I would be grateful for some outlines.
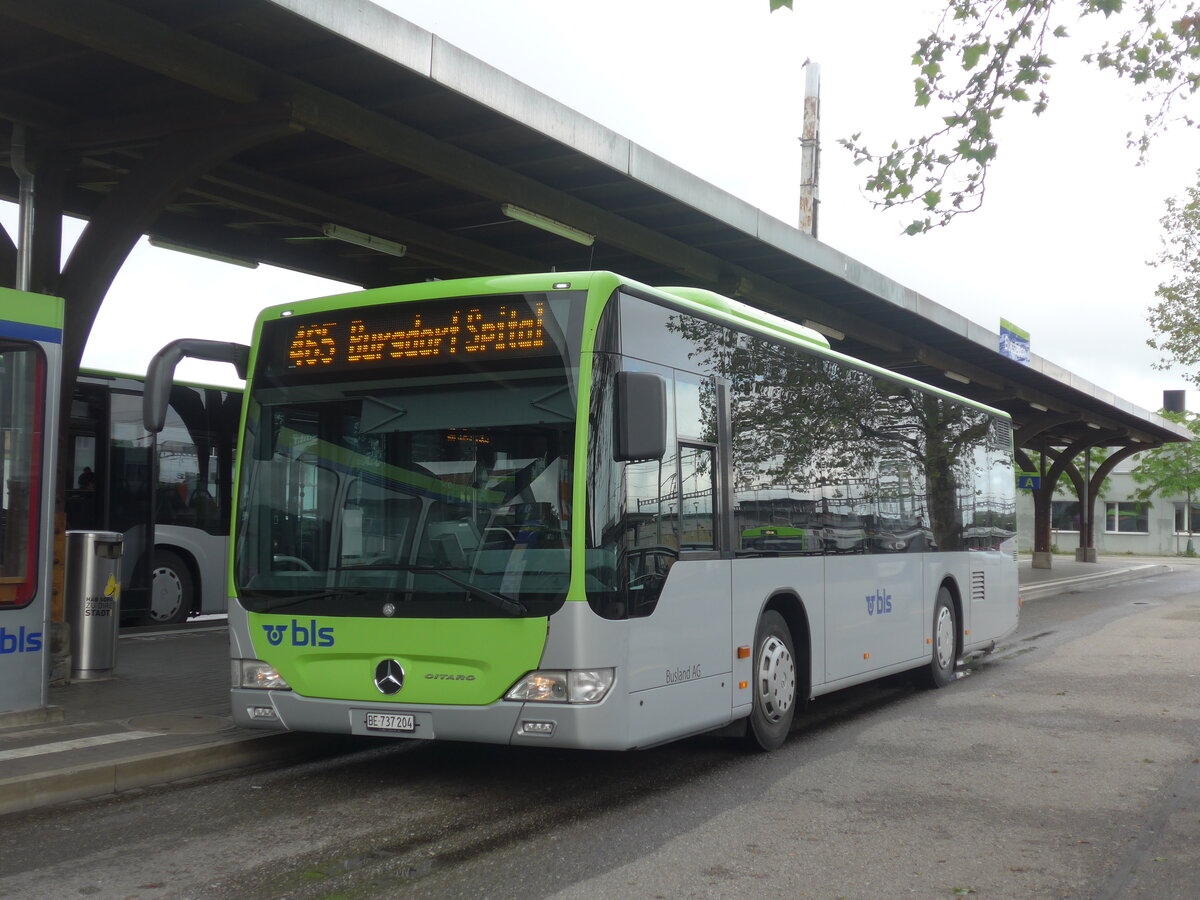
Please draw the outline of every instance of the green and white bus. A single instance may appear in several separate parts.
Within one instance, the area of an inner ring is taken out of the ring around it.
[[[950,683],[961,655],[988,648],[1016,627],[1018,614],[1011,423],[1005,414],[836,353],[818,333],[704,290],[648,287],[606,271],[441,281],[370,290],[265,309],[258,320],[250,351],[236,502],[230,609],[234,719],[248,727],[598,749],[634,749],[720,729],[768,750],[782,744],[798,711],[811,697],[908,669],[936,687]],[[195,341],[152,367],[149,380],[162,383],[180,354],[224,354]]]

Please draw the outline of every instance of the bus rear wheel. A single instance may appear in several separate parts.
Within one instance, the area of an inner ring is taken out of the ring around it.
[[[194,579],[188,566],[178,554],[168,550],[156,549],[154,553],[150,598],[150,606],[145,616],[146,623],[159,625],[180,623],[186,620],[193,607],[195,592]]]
[[[954,679],[958,653],[958,624],[952,595],[946,586],[942,586],[938,592],[933,616],[932,647],[932,658],[927,668],[922,671],[920,679],[924,686],[932,688],[941,688],[951,683]]]
[[[753,656],[754,670],[752,674],[753,702],[746,737],[751,748],[767,751],[780,747],[787,737],[794,717],[797,701],[796,659],[791,634],[783,617],[775,610],[768,610],[761,616],[756,632]]]

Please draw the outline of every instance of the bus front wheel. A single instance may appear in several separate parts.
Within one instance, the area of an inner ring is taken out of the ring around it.
[[[952,595],[946,586],[942,586],[938,592],[933,616],[932,647],[932,657],[928,666],[921,674],[921,680],[925,686],[932,688],[941,688],[951,683],[954,679],[958,653],[958,624]]]
[[[797,683],[795,654],[790,632],[783,617],[775,610],[767,610],[761,617],[756,631],[753,658],[754,670],[752,674],[753,702],[746,737],[752,749],[773,750],[782,745],[789,733],[796,707],[797,697]]]
[[[150,624],[176,624],[185,621],[192,609],[195,593],[194,579],[188,566],[178,554],[168,550],[156,549],[154,553],[154,561],[151,586],[150,607],[146,614],[146,621]]]

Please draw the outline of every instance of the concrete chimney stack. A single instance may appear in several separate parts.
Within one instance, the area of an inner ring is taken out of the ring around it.
[[[1185,399],[1186,391],[1182,390],[1163,390],[1163,409],[1169,412],[1182,413],[1186,412],[1186,401]]]

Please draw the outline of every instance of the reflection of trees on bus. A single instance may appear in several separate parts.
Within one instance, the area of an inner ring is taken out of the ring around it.
[[[1005,423],[984,410],[846,359],[810,352],[794,341],[777,340],[624,296],[606,313],[618,334],[608,338],[621,353],[596,353],[591,433],[601,440],[610,432],[611,404],[605,391],[617,368],[661,375],[667,389],[667,452],[662,459],[624,464],[620,477],[597,466],[589,475],[600,542],[616,549],[618,575],[611,600],[595,604],[606,615],[650,615],[666,575],[657,564],[658,578],[645,578],[643,558],[711,551],[720,516],[717,502],[727,478],[735,551],[744,556],[912,553],[999,546],[1014,533],[1015,509],[993,501],[1012,493],[1011,440]],[[716,479],[714,472],[722,402],[728,405],[728,468]],[[588,460],[612,457],[601,446]],[[985,520],[996,533],[980,531]]]
[[[824,552],[892,552],[902,550],[963,549],[967,516],[1002,513],[982,506],[987,498],[974,499],[996,472],[1007,473],[1011,466],[1003,455],[986,456],[976,450],[993,425],[987,413],[889,377],[807,353],[794,345],[776,344],[764,338],[736,333],[726,326],[675,313],[664,327],[687,345],[690,364],[729,383],[732,413],[734,484],[742,533],[778,524],[778,500],[765,520],[763,495],[806,506],[807,516],[818,516]],[[785,523],[793,529],[807,524],[795,515]],[[746,549],[762,549],[761,535]]]
[[[617,547],[619,575],[610,614],[650,614],[666,573],[660,561],[673,554],[712,550],[715,522],[713,457],[722,401],[728,403],[733,533],[738,553],[759,556],[950,551],[1000,546],[1014,534],[1015,514],[1012,503],[996,501],[1013,493],[1008,425],[985,411],[854,362],[808,352],[796,343],[777,341],[661,307],[625,298],[619,306],[620,355],[596,354],[594,377],[603,385],[617,368],[658,373],[667,384],[667,453],[662,460],[625,463],[623,479],[598,470],[592,474],[596,515],[603,545]],[[605,408],[593,409],[592,433],[601,438],[610,431]],[[656,577],[646,577],[646,556],[654,557]]]

